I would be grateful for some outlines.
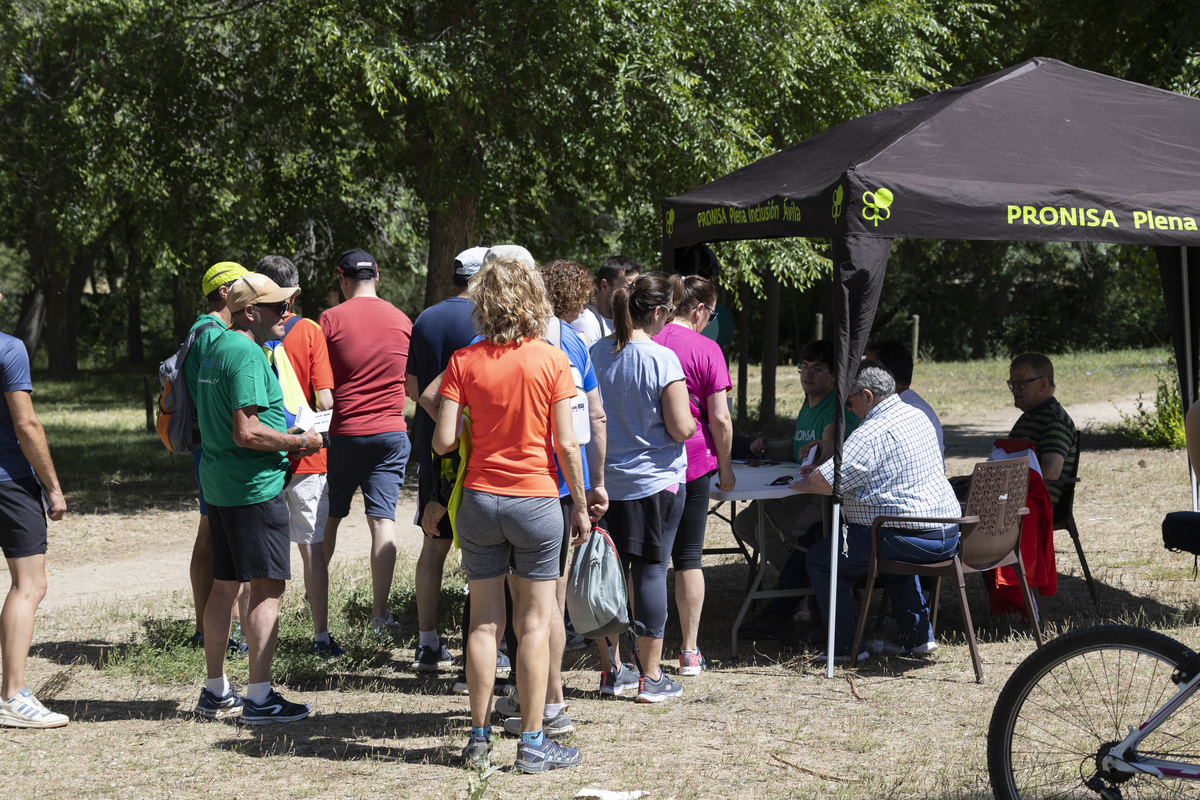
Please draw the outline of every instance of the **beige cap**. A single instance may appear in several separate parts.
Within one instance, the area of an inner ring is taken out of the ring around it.
[[[227,307],[231,313],[241,312],[247,305],[262,303],[278,303],[289,299],[300,293],[300,287],[282,288],[264,274],[250,273],[239,278],[232,284],[227,296]]]

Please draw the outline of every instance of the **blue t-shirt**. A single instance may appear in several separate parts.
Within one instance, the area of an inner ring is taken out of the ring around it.
[[[0,333],[0,392],[32,391],[29,360],[23,342],[11,335]],[[0,481],[10,481],[33,476],[34,471],[22,452],[15,431],[13,421],[7,402],[0,402]]]
[[[632,500],[650,496],[674,484],[684,482],[687,464],[684,443],[674,441],[667,430],[663,414],[662,394],[669,383],[685,380],[679,358],[670,350],[652,341],[632,340],[618,352],[614,352],[615,340],[606,338],[595,343],[590,350],[607,416],[607,454],[605,464],[605,485],[611,500]]]
[[[573,379],[577,388],[582,389],[586,394],[599,386],[587,346],[575,328],[565,321],[559,320],[561,332],[560,348],[567,356],[571,366]],[[584,446],[581,446],[584,485],[585,489],[590,489],[590,472]],[[570,492],[560,467],[558,473],[560,498],[568,496]],[[557,467],[557,454],[555,458]]]
[[[445,370],[452,354],[471,343],[477,332],[476,325],[471,315],[474,309],[474,302],[462,296],[449,298],[426,309],[419,315],[413,326],[406,372],[415,376],[419,392],[424,392],[431,382]],[[416,413],[418,462],[421,474],[428,475],[432,469],[431,443],[435,422],[418,404]]]

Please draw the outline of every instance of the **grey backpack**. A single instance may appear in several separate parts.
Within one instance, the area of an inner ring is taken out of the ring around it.
[[[576,548],[568,575],[566,605],[575,631],[589,640],[619,635],[629,629],[630,623],[625,577],[616,548],[607,532],[598,527],[593,529],[588,542]]]

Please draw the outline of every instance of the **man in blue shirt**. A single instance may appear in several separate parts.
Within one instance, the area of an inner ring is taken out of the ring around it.
[[[47,548],[46,513],[54,522],[62,519],[66,510],[65,499],[54,469],[44,431],[31,402],[32,387],[28,356],[21,340],[0,333],[0,381],[6,402],[0,405],[0,544],[9,568],[11,583],[0,618],[0,651],[3,663],[3,682],[0,688],[0,725],[9,727],[48,728],[66,726],[69,721],[65,715],[49,711],[25,688],[24,667],[31,644],[36,610],[46,591],[45,555]]]

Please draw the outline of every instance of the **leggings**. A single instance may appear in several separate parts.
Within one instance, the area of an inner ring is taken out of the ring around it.
[[[686,482],[684,505],[676,536],[671,550],[673,567],[677,571],[702,568],[702,553],[706,531],[712,472]]]

